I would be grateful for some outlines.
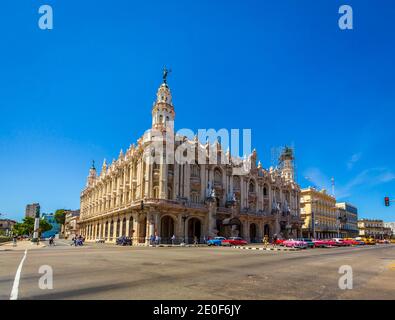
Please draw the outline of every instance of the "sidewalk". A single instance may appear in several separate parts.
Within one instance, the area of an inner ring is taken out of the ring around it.
[[[26,241],[22,240],[23,241],[18,241],[16,247],[14,247],[12,242],[8,242],[1,245],[0,246],[0,251],[23,251],[27,249],[29,250],[40,249],[47,246],[42,242],[41,241],[39,245],[31,243],[30,241]]]

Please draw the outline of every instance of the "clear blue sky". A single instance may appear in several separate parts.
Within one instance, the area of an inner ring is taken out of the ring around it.
[[[384,195],[395,197],[395,150],[394,146],[395,96],[395,6],[392,1],[282,0],[200,0],[132,1],[128,0],[96,1],[4,0],[1,4],[0,32],[1,36],[0,65],[0,212],[10,218],[21,219],[27,203],[40,202],[43,212],[51,212],[58,208],[78,209],[80,192],[84,186],[92,158],[100,167],[104,158],[111,160],[132,143],[151,125],[151,109],[157,88],[161,82],[161,69],[165,64],[173,69],[169,79],[176,111],[176,128],[241,128],[251,128],[253,143],[264,166],[271,166],[271,148],[291,143],[296,148],[298,180],[302,187],[313,184],[330,189],[330,177],[335,176],[338,197],[357,205],[361,217],[395,220],[395,202],[390,209],[383,206]],[[46,32],[37,27],[39,5],[52,4],[54,12],[54,29]],[[342,31],[338,28],[338,9],[341,4],[351,4],[354,11],[354,30]]]

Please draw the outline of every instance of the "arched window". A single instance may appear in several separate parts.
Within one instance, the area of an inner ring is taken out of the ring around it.
[[[159,123],[163,123],[163,115],[160,115],[159,118]]]
[[[268,196],[268,190],[266,184],[263,189],[263,194],[264,196]]]
[[[216,169],[214,173],[214,183],[217,184],[222,184],[222,174],[220,170],[218,169]]]
[[[199,179],[200,175],[200,169],[199,165],[195,164],[193,165],[191,165],[191,177],[198,177]]]
[[[250,181],[249,186],[249,192],[255,192],[255,185],[253,181]]]
[[[240,178],[238,176],[234,176],[233,179],[233,189],[236,190],[240,190]]]

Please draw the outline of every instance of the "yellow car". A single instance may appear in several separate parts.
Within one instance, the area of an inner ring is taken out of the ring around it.
[[[365,242],[365,244],[370,245],[375,245],[376,243],[376,241],[372,238],[364,238],[361,240]]]
[[[391,239],[390,242],[391,244],[395,244],[395,239]]]

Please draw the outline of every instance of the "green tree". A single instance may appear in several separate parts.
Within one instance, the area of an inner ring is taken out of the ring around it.
[[[31,236],[33,234],[34,230],[34,221],[35,219],[31,217],[25,217],[22,223],[16,223],[13,228],[13,233],[17,235],[27,235]],[[39,228],[39,233],[43,232],[48,231],[52,229],[52,225],[47,221],[44,219],[40,219]]]
[[[63,225],[65,222],[65,210],[63,209],[59,209],[55,211],[55,219],[58,224]]]

